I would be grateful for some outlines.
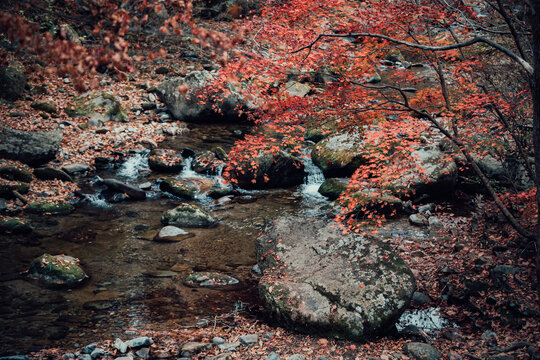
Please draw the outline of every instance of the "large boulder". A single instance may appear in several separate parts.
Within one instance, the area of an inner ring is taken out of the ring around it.
[[[129,119],[122,106],[121,102],[118,98],[111,94],[92,91],[81,95],[75,98],[71,104],[65,109],[66,114],[73,117],[78,116],[86,116],[90,117],[89,125],[96,126],[101,126],[106,121],[128,122]]]
[[[162,224],[182,227],[201,228],[209,228],[217,225],[218,221],[205,211],[194,205],[185,203],[183,203],[173,209],[163,212],[161,219]]]
[[[336,336],[358,340],[383,332],[391,327],[411,301],[415,288],[415,282],[412,272],[405,263],[390,247],[375,239],[350,233],[345,235],[333,222],[326,220],[315,220],[294,216],[285,216],[268,223],[256,243],[256,253],[259,266],[264,274],[259,283],[259,292],[262,302],[272,316],[282,324],[303,332],[319,332],[327,336]]]
[[[24,182],[29,183],[33,180],[32,173],[27,169],[19,165],[0,161],[0,177],[7,180],[12,180]]]
[[[39,280],[46,285],[51,286],[61,286],[72,287],[81,284],[86,277],[86,273],[84,271],[79,265],[79,260],[73,257],[62,255],[58,255],[54,256],[49,254],[43,254],[43,255],[33,260],[28,271],[28,275]]]
[[[5,127],[0,128],[0,157],[4,158],[17,160],[33,166],[43,164],[55,159],[57,151],[59,150],[63,135],[61,130],[57,129],[49,131],[40,131],[32,132],[15,130]]]
[[[247,189],[260,189],[282,187],[286,187],[298,185],[303,183],[305,175],[304,165],[301,160],[287,153],[281,151],[275,154],[269,153],[262,153],[256,158],[252,160],[252,162],[243,164],[243,169],[234,169],[231,173],[232,177],[240,187]],[[253,168],[251,164],[254,161],[257,167]]]
[[[18,99],[22,97],[26,86],[27,80],[23,73],[11,65],[10,67],[5,67],[0,70],[0,98],[13,101]]]
[[[352,175],[357,168],[365,162],[362,155],[363,143],[358,134],[350,133],[344,133],[331,136],[317,143],[314,148],[311,154],[312,160],[323,172],[326,177],[333,177],[348,176]]]
[[[169,111],[174,118],[182,121],[201,122],[219,120],[238,120],[242,110],[246,108],[241,96],[237,93],[231,85],[229,89],[229,95],[224,99],[215,100],[211,99],[201,100],[200,96],[205,88],[210,85],[216,76],[206,70],[189,72],[185,77],[178,77],[166,80],[157,87],[157,92],[160,98],[166,105]],[[178,90],[183,87],[189,90],[185,93]]]

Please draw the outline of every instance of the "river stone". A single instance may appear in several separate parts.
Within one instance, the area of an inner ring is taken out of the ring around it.
[[[67,106],[64,110],[68,116],[74,117],[79,116],[87,116],[93,119],[94,124],[96,125],[105,121],[129,122],[129,119],[125,111],[122,106],[120,99],[110,94],[102,92],[90,91],[75,98],[72,103]]]
[[[0,164],[0,177],[7,180],[12,180],[24,182],[29,183],[33,180],[32,173],[28,170],[20,166],[15,165],[11,164],[6,164],[4,165]]]
[[[34,169],[34,174],[38,179],[43,180],[54,180],[56,179],[67,182],[73,182],[73,178],[64,171],[62,170],[50,167],[42,167]]]
[[[46,285],[55,286],[64,286],[71,287],[81,284],[86,277],[86,274],[83,269],[79,266],[79,260],[73,257],[62,255],[58,255],[54,256],[49,254],[43,254],[43,255],[33,260],[28,271],[28,275],[39,280]]]
[[[121,339],[117,338],[115,341],[115,342],[113,347],[123,354],[126,353],[128,347],[127,343],[123,342]]]
[[[429,344],[416,342],[408,342],[403,347],[404,352],[414,359],[419,360],[437,360],[442,359],[442,355],[439,351]]]
[[[173,271],[160,270],[156,270],[154,271],[149,271],[142,273],[146,276],[156,278],[168,278],[173,277],[177,275],[177,273]]]
[[[428,217],[422,214],[411,214],[409,217],[409,222],[414,225],[419,226],[427,226],[429,223]]]
[[[33,231],[33,229],[29,223],[24,219],[21,218],[7,217],[0,216],[0,233],[9,234],[15,234],[28,233]]]
[[[4,127],[0,129],[0,157],[10,159],[17,160],[29,165],[34,166],[40,165],[55,159],[57,153],[60,147],[63,135],[61,130],[57,129],[49,131],[37,131],[33,132],[14,130]]]
[[[138,200],[142,200],[146,199],[146,192],[138,187],[133,185],[127,184],[115,179],[103,179],[103,182],[110,190],[127,194],[130,198]]]
[[[315,221],[297,216],[285,216],[268,223],[265,227],[255,246],[258,263],[264,274],[259,283],[259,293],[262,303],[279,323],[303,332],[320,332],[326,337],[336,336],[356,340],[361,340],[388,330],[410,303],[415,287],[414,276],[403,260],[385,244],[375,239],[350,233],[344,235],[334,222],[321,219]]]
[[[256,343],[258,340],[258,335],[256,334],[251,334],[247,335],[243,335],[239,337],[239,341],[244,345],[250,345]]]
[[[179,77],[167,79],[157,87],[157,92],[160,98],[174,118],[182,121],[201,122],[216,120],[227,120],[238,121],[241,114],[246,110],[247,106],[243,101],[241,97],[232,84],[227,85],[229,90],[227,98],[220,100],[207,99],[202,101],[198,96],[205,88],[213,82],[215,75],[205,70],[200,71],[193,71],[189,73],[184,77]],[[181,93],[178,88],[184,85],[188,90],[186,94]]]
[[[189,342],[182,345],[180,351],[180,355],[184,357],[192,357],[197,354],[203,351],[211,349],[212,345],[212,344],[208,343],[198,342]]]
[[[150,152],[150,155],[148,159],[148,163],[151,170],[159,172],[171,173],[175,173],[179,172],[183,169],[184,165],[184,160],[182,156],[174,150],[170,149],[155,149]]]
[[[198,173],[203,174],[210,175],[214,175],[218,174],[220,168],[224,168],[224,162],[218,158],[214,152],[210,151],[204,151],[197,154],[194,158],[192,162],[192,170]]]
[[[182,227],[205,228],[216,226],[218,221],[205,211],[194,205],[183,203],[173,209],[165,211],[162,215],[161,222],[165,225],[170,225]]]
[[[194,287],[225,287],[239,284],[238,280],[230,276],[222,274],[210,272],[195,272],[188,276],[184,281],[187,286]]]
[[[61,200],[53,200],[45,199],[31,202],[27,205],[26,210],[27,212],[41,215],[45,214],[58,215],[64,215],[74,211],[75,208],[69,202]]]
[[[280,150],[277,154],[266,153],[262,153],[257,157],[241,164],[243,168],[242,170],[237,168],[230,173],[235,180],[238,186],[247,189],[261,189],[281,187],[288,187],[302,184],[305,176],[304,164],[297,158]],[[256,169],[252,173],[252,161],[257,163]]]
[[[71,175],[78,173],[86,172],[86,171],[90,170],[90,166],[88,164],[78,163],[73,163],[71,164],[67,164],[63,166],[62,165],[62,170],[67,173]]]
[[[145,346],[145,347],[149,346],[153,344],[153,339],[148,337],[139,337],[127,341],[127,343],[130,348],[136,348]]]
[[[347,179],[334,178],[330,178],[325,180],[321,185],[318,190],[319,193],[324,196],[331,200],[336,200],[339,196],[347,191],[348,186]]]
[[[160,189],[165,192],[167,192],[178,197],[189,199],[194,199],[199,189],[196,185],[184,179],[179,180],[174,178],[169,177],[162,180],[160,184]]]
[[[331,177],[348,176],[352,175],[357,168],[365,162],[362,150],[363,143],[360,138],[360,135],[347,133],[345,134],[339,134],[331,136],[317,143],[313,149],[311,156],[313,163],[321,169],[326,177]]]
[[[159,232],[153,239],[154,241],[161,242],[176,242],[180,241],[190,235],[189,232],[177,227],[168,225],[162,228]]]

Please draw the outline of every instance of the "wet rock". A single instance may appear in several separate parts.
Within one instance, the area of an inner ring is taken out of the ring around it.
[[[26,208],[26,211],[30,213],[43,215],[44,214],[59,215],[63,215],[71,213],[75,208],[69,202],[61,200],[53,200],[43,199],[45,200],[40,200],[29,203]]]
[[[311,154],[312,160],[323,172],[326,177],[349,176],[361,165],[365,162],[363,155],[362,147],[363,143],[358,134],[350,134],[339,134],[331,136],[323,140],[316,144]]]
[[[113,348],[117,350],[121,353],[123,354],[127,352],[128,345],[120,339],[118,337],[115,341]]]
[[[50,286],[64,286],[71,287],[76,286],[83,282],[86,277],[86,273],[84,271],[79,265],[79,260],[73,257],[62,255],[53,256],[48,254],[45,254],[35,259],[34,259],[29,268],[28,275],[39,280],[43,283]]]
[[[409,222],[414,225],[421,226],[427,226],[429,225],[429,221],[427,217],[425,215],[419,214],[411,214],[409,217]]]
[[[244,170],[234,170],[231,174],[232,178],[236,179],[238,186],[247,189],[260,189],[295,186],[303,183],[305,172],[303,163],[297,158],[280,150],[277,154],[264,153],[247,163],[240,164]],[[248,169],[252,169],[251,161],[257,162],[257,167],[254,173]]]
[[[175,173],[179,172],[183,169],[184,165],[184,160],[182,156],[174,150],[166,149],[155,149],[152,150],[148,159],[149,166],[153,171],[169,173]]]
[[[337,199],[341,194],[345,193],[348,187],[347,179],[334,178],[330,178],[325,180],[321,185],[318,190],[319,193],[324,196],[331,200]]]
[[[63,165],[62,170],[65,172],[71,175],[84,172],[90,170],[90,166],[88,164],[78,163],[75,163],[71,164]]]
[[[219,222],[205,211],[194,205],[183,203],[173,209],[165,211],[161,218],[161,222],[165,225],[170,225],[182,227],[199,227],[204,228],[216,226]]]
[[[176,242],[180,241],[184,239],[189,235],[189,232],[175,226],[164,226],[159,232],[153,239],[154,241],[161,242]]]
[[[168,79],[157,87],[157,93],[175,119],[186,121],[196,122],[218,120],[227,120],[238,121],[241,114],[241,109],[245,111],[247,107],[239,94],[235,90],[233,86],[229,85],[230,94],[227,98],[216,101],[209,99],[202,101],[198,96],[203,90],[208,85],[213,81],[214,77],[210,72],[204,70],[190,72],[184,77],[180,77]],[[185,87],[189,90],[184,94],[178,91],[179,87]]]
[[[145,276],[157,278],[168,278],[173,277],[177,275],[177,273],[173,271],[159,270],[155,270],[157,271],[150,271],[142,273],[145,275]]]
[[[69,182],[73,182],[73,178],[64,171],[62,170],[51,167],[42,167],[34,169],[34,174],[38,179],[43,180],[53,180],[57,179],[63,181]]]
[[[189,181],[184,179],[180,180],[173,178],[169,177],[162,180],[160,184],[160,189],[163,191],[182,198],[190,199],[194,199],[199,189],[196,185]]]
[[[184,282],[187,286],[194,287],[212,287],[216,288],[219,287],[227,287],[239,284],[238,280],[230,276],[222,274],[210,272],[195,272],[190,275],[186,278]]]
[[[255,246],[258,263],[264,274],[259,283],[259,293],[262,303],[279,323],[303,332],[321,332],[327,337],[334,336],[360,340],[388,330],[409,304],[415,289],[414,276],[403,260],[386,245],[373,238],[352,234],[344,234],[336,227],[329,227],[333,222],[321,219],[315,220],[293,216],[283,216],[266,225]]]
[[[258,335],[256,334],[250,334],[248,335],[243,335],[239,337],[239,340],[241,344],[246,345],[251,345],[257,343],[258,339]]]
[[[0,157],[10,159],[17,160],[29,165],[34,166],[40,165],[55,159],[57,153],[60,147],[63,135],[60,129],[48,131],[39,131],[31,132],[14,130],[4,127],[0,129]]]
[[[133,185],[127,184],[115,179],[103,179],[103,183],[111,190],[113,191],[127,194],[131,198],[137,200],[142,200],[146,199],[146,192],[138,187]]]
[[[203,351],[211,349],[212,345],[212,344],[208,343],[198,342],[189,342],[182,345],[180,351],[180,355],[184,357],[191,357]]]
[[[240,204],[247,204],[252,203],[257,201],[257,198],[254,196],[248,195],[244,195],[242,196],[238,196],[234,198],[234,202],[236,202]]]
[[[79,116],[88,116],[99,126],[105,121],[128,122],[129,119],[119,99],[113,95],[107,93],[92,91],[81,95],[75,98],[72,103],[67,106],[64,110],[68,116],[74,117]]]
[[[27,80],[24,74],[16,68],[12,66],[7,67],[3,67],[0,71],[0,98],[12,101],[16,100],[22,97],[27,83]]]
[[[233,195],[235,192],[233,188],[231,187],[214,187],[209,191],[207,195],[212,198],[214,199],[218,199],[226,196]]]
[[[218,169],[222,168],[224,166],[224,162],[218,158],[214,152],[208,151],[203,151],[195,156],[192,163],[192,170],[196,172],[201,174],[214,175],[218,173]]]
[[[32,232],[34,230],[31,226],[26,220],[21,218],[5,217],[0,216],[0,234],[20,234]]]
[[[411,343],[406,343],[403,347],[404,352],[414,359],[419,360],[437,360],[442,359],[442,355],[439,351],[429,344],[416,342],[409,342]]]
[[[18,181],[29,183],[33,180],[32,173],[28,170],[20,166],[4,164],[0,164],[0,177],[7,180]]]
[[[127,341],[127,345],[131,348],[147,347],[153,344],[153,339],[148,337],[138,337]]]

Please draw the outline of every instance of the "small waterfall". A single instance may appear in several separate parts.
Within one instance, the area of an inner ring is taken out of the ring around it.
[[[92,194],[85,194],[84,197],[85,195],[84,201],[89,203],[91,205],[97,207],[104,208],[108,208],[113,206],[109,203],[102,197],[100,192]]]
[[[303,163],[306,174],[304,181],[304,183],[301,188],[301,192],[305,195],[319,197],[323,197],[318,192],[319,188],[325,179],[322,170],[314,164],[312,160],[310,155],[305,150],[301,158]]]
[[[201,175],[192,170],[193,157],[188,157],[184,159],[184,166],[180,174],[180,178],[197,178],[201,177]]]
[[[132,181],[136,180],[139,176],[139,169],[144,168],[148,168],[148,163],[149,151],[143,151],[129,158],[122,164],[117,173],[117,175],[126,179]]]

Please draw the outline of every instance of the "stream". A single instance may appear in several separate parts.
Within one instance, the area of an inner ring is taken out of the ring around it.
[[[146,201],[123,201],[112,204],[106,201],[100,192],[89,193],[73,214],[61,217],[31,217],[35,230],[35,234],[2,240],[0,274],[0,317],[2,324],[0,331],[0,355],[4,354],[34,351],[46,347],[68,347],[116,337],[125,337],[125,330],[137,332],[144,329],[165,330],[180,326],[193,325],[212,319],[215,314],[233,311],[241,302],[243,309],[258,308],[257,279],[250,271],[256,261],[254,253],[254,241],[266,221],[283,214],[305,212],[315,215],[327,200],[316,191],[324,179],[321,171],[313,164],[308,156],[302,157],[308,174],[304,185],[297,188],[245,192],[257,201],[245,204],[236,203],[222,207],[213,207],[213,200],[203,195],[193,200],[196,204],[208,210],[220,220],[220,225],[210,229],[186,229],[192,234],[191,238],[175,243],[159,243],[151,240],[163,226],[160,221],[161,213],[176,206],[182,200],[160,193],[155,182],[159,175],[140,176],[139,170],[147,167],[147,152],[130,156],[119,168],[96,173],[101,177],[111,177],[134,184],[149,182],[153,184]],[[90,277],[81,287],[70,290],[48,289],[26,279],[23,274],[32,260],[44,253],[65,254],[79,258],[82,266]],[[161,146],[178,150],[188,147],[196,151],[210,150],[220,145],[228,151],[236,139],[231,127],[223,124],[201,127],[194,126],[188,134],[168,139]],[[230,275],[240,280],[240,285],[228,291],[186,287],[182,280],[193,271],[211,271]],[[188,164],[178,178],[201,177],[190,169]],[[172,270],[178,274],[172,277],[155,277],[146,275]]]

